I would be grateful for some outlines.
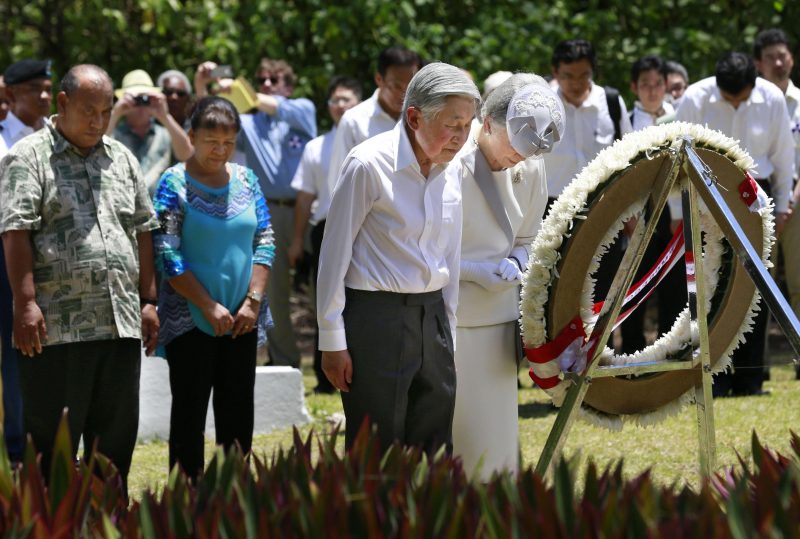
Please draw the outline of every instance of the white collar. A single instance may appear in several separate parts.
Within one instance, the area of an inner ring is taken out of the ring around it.
[[[599,109],[601,105],[605,100],[605,91],[602,87],[597,85],[592,80],[591,85],[591,89],[589,94],[585,100],[577,107],[565,99],[559,85],[557,92],[565,106],[571,107],[574,109],[579,109],[593,107]]]
[[[2,126],[2,131],[7,134],[5,139],[15,142],[19,139],[36,131],[33,128],[26,125],[12,112],[8,111],[6,118],[0,123]]]
[[[391,121],[395,121],[382,107],[379,100],[379,94],[380,90],[379,88],[375,90],[372,96],[374,103],[373,115],[377,116],[382,115]]]
[[[796,102],[800,103],[800,88],[794,85],[793,81],[790,78],[785,96],[788,100],[792,100]]]
[[[739,105],[749,106],[751,104],[764,103],[765,99],[760,87],[763,84],[762,79],[758,77],[748,99]],[[714,84],[710,86],[709,97],[709,103],[721,103],[726,104],[732,107],[722,96],[719,88],[714,81]],[[712,76],[711,78],[715,80]]]
[[[421,170],[408,135],[404,121],[399,121],[393,129],[393,136],[392,136],[394,159],[394,171],[398,172],[408,167],[412,167],[421,172]],[[431,178],[437,175],[440,170],[446,168],[448,163],[443,164],[436,164],[432,165],[427,177]]]

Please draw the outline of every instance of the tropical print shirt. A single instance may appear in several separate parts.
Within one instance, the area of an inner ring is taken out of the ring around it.
[[[120,143],[106,136],[85,158],[54,126],[58,119],[54,116],[47,126],[16,144],[0,164],[0,233],[13,230],[30,230],[34,257],[33,273],[37,302],[44,315],[48,336],[47,345],[119,338],[141,338],[141,318],[139,288],[139,264],[137,234],[159,228],[136,158]]]

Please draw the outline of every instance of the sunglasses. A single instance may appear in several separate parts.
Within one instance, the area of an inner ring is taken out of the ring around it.
[[[164,95],[168,97],[172,95],[175,95],[179,97],[186,97],[188,94],[188,92],[183,90],[171,88],[163,88],[162,91]]]
[[[272,75],[268,77],[259,77],[255,78],[255,80],[259,86],[264,84],[268,79],[272,85],[276,85],[282,80],[282,76],[276,75]]]

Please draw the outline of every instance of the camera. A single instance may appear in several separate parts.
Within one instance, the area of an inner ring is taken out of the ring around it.
[[[134,97],[135,106],[149,106],[151,103],[151,96],[147,94],[139,94]]]
[[[220,65],[215,68],[210,72],[210,76],[216,79],[229,78],[233,78],[233,68],[229,65]]]

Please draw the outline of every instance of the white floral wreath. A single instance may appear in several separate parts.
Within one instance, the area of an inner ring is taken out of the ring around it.
[[[604,150],[578,174],[554,203],[532,245],[528,268],[524,276],[521,303],[521,323],[523,340],[527,348],[538,347],[546,343],[546,309],[551,285],[558,277],[556,266],[561,257],[560,250],[575,220],[584,218],[590,195],[612,177],[625,169],[651,149],[661,149],[674,145],[679,137],[687,135],[694,139],[696,146],[714,150],[730,159],[743,173],[754,168],[751,157],[739,147],[736,141],[718,132],[696,124],[673,122],[632,133]],[[686,307],[680,314],[671,328],[651,345],[632,355],[614,355],[613,350],[606,348],[600,358],[601,365],[620,365],[661,360],[682,349],[690,342],[689,313]],[[718,283],[723,250],[723,234],[701,203],[701,225],[704,231],[704,257],[707,306]],[[640,211],[643,203],[637,203],[628,208],[610,228],[594,255],[590,270],[583,284],[580,314],[588,335],[591,331],[594,282],[592,277],[602,256],[623,226],[623,222]],[[592,423],[616,430],[626,421],[633,421],[640,425],[650,425],[678,411],[691,401],[694,392],[690,390],[671,403],[653,412],[631,416],[610,416],[582,407],[582,417]],[[751,329],[759,297],[755,292],[747,313],[735,337],[715,366],[713,373],[721,372],[730,365],[730,355],[744,340],[743,336]],[[769,268],[769,256],[774,240],[774,222],[771,202],[758,211],[763,225],[763,242],[762,259]],[[546,390],[556,405],[560,406],[571,383],[563,378],[555,387]],[[549,369],[558,369],[554,364]]]

